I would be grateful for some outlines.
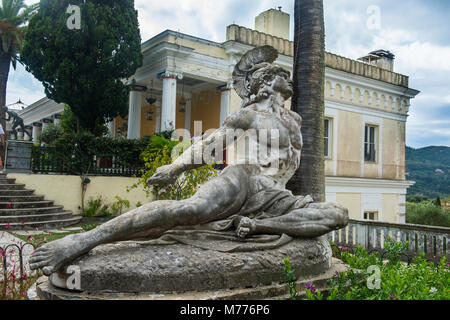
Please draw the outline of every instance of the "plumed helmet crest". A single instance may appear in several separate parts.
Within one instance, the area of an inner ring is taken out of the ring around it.
[[[278,57],[278,51],[271,46],[266,45],[261,47],[256,48],[247,52],[236,65],[233,74],[233,86],[238,95],[243,99],[248,99],[251,93],[250,88],[250,80],[253,73],[255,71],[258,69],[258,65],[265,63],[272,64]]]

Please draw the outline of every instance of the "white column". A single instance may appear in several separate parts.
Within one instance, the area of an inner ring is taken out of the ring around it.
[[[132,90],[130,93],[129,116],[128,114],[128,132],[127,139],[140,139],[141,123],[141,114],[142,100],[142,96],[140,91]]]
[[[28,141],[32,141],[32,127],[28,126],[26,126],[25,129],[24,140]]]
[[[21,130],[17,130],[17,140],[24,140],[24,132],[20,129]]]
[[[231,87],[228,83],[228,85],[222,89],[221,90],[221,96],[220,115],[220,124],[222,127],[224,120],[225,122],[226,117],[228,117],[230,110],[230,101],[231,91]]]
[[[162,110],[161,103],[159,100],[155,103],[156,109],[156,125],[155,129],[156,133],[160,133],[161,131],[161,114]]]
[[[38,140],[37,141],[38,136],[42,131],[42,124],[40,123],[33,123],[32,137],[32,141],[36,143]]]
[[[186,100],[186,104],[185,123],[185,128],[189,133],[191,129],[192,105],[192,94],[190,93],[186,93],[185,96]]]
[[[111,136],[112,137],[116,137],[116,119],[115,119],[107,124],[108,126],[108,130]]]
[[[52,125],[53,124],[51,120],[49,119],[43,119],[42,122],[42,130],[45,130],[47,127]]]
[[[161,130],[165,131],[177,128],[176,127],[176,114],[177,110],[176,106],[177,90],[177,78],[181,80],[184,75],[167,72],[162,76],[163,82],[162,106],[161,125]]]

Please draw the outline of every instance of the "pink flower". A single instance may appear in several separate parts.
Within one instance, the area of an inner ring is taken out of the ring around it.
[[[38,231],[39,229],[37,227],[33,230]]]
[[[12,208],[13,204],[12,206],[12,203],[8,203],[7,206],[8,209]]]
[[[23,295],[23,297],[27,297],[27,293],[25,292],[21,295]]]
[[[25,226],[25,222],[21,222],[22,227],[24,224]]]
[[[9,224],[8,222],[6,225],[6,228],[10,228],[11,226],[10,222]]]

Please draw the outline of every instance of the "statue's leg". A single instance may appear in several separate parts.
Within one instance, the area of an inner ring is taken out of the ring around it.
[[[256,234],[286,234],[293,237],[300,238],[315,238],[336,230],[343,228],[348,225],[348,210],[340,205],[332,203],[312,203],[307,208],[297,209],[287,214],[278,217],[260,220],[246,218],[242,218],[236,230],[238,235],[243,238]]]
[[[238,169],[225,170],[221,176],[215,178],[203,185],[197,193],[190,199],[179,201],[156,201],[126,213],[86,233],[75,234],[47,244],[35,251],[30,261],[31,270],[42,268],[45,275],[49,275],[65,265],[99,245],[113,242],[133,240],[145,238],[150,239],[155,239],[159,237],[165,232],[179,226],[193,226],[227,217],[235,214],[246,200],[248,179],[246,174]]]

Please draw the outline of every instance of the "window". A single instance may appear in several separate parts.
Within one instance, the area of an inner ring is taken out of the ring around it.
[[[325,119],[324,126],[324,155],[326,159],[331,159],[332,155],[332,138],[331,134],[332,128],[332,119]]]
[[[367,162],[377,162],[376,147],[376,141],[377,127],[368,125],[366,125],[365,128],[364,152],[364,160]]]
[[[367,211],[369,212],[364,212],[364,219],[367,220],[378,221],[378,212],[372,211]]]

